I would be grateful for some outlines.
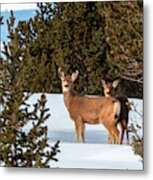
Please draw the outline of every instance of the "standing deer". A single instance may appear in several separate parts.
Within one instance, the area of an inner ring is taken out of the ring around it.
[[[117,128],[117,122],[119,117],[120,111],[120,102],[116,99],[112,97],[91,97],[75,95],[73,86],[79,74],[78,70],[70,75],[65,76],[63,71],[62,73],[61,68],[59,68],[58,71],[59,77],[61,81],[62,90],[64,98],[64,102],[66,106],[70,116],[74,121],[75,125],[76,142],[78,142],[80,133],[81,133],[82,141],[84,144],[85,140],[84,132],[85,130],[85,124],[102,124],[105,126],[109,133],[109,141],[110,145],[112,142],[113,137],[115,142],[113,143],[118,144],[119,135],[119,131]]]
[[[127,144],[129,144],[128,122],[129,113],[130,105],[129,107],[129,102],[126,96],[124,95],[119,95],[114,97],[119,100],[121,104],[121,111],[119,117],[118,122],[121,126],[121,135],[120,144],[122,144],[123,143],[124,133],[126,131]],[[104,92],[105,97],[113,97],[114,95],[114,91],[117,86],[119,82],[119,80],[112,81],[114,82],[112,83],[109,81],[102,80],[102,84]]]

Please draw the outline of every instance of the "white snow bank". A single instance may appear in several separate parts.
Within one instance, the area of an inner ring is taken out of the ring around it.
[[[57,157],[59,161],[57,162],[53,162],[53,161],[50,163],[52,167],[57,168],[75,168],[102,169],[115,169],[134,170],[140,170],[142,169],[142,165],[140,157],[135,155],[134,154],[131,147],[126,145],[102,145],[94,144],[96,145],[88,144],[73,144],[62,143],[60,146],[61,153],[57,155]]]

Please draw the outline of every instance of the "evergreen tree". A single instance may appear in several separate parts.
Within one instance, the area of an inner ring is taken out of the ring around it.
[[[22,79],[24,82],[25,90],[29,92],[51,92],[51,90],[55,92],[59,92],[59,81],[57,77],[56,68],[57,68],[56,64],[53,60],[52,58],[53,44],[53,34],[50,34],[50,33],[52,26],[52,22],[50,19],[50,14],[52,10],[51,5],[50,3],[46,3],[45,7],[41,2],[38,6],[40,10],[38,10],[36,15],[33,20],[32,18],[27,21],[19,21],[17,28],[16,34],[18,38],[18,41],[22,43],[21,44],[24,50],[24,61],[23,63],[25,67],[23,72],[22,75]],[[56,83],[57,85],[58,83],[58,89],[57,87]]]
[[[4,42],[4,50],[5,60],[1,59],[0,64],[2,68],[3,76],[1,79],[1,91],[3,99],[2,108],[0,115],[0,165],[10,167],[49,167],[49,161],[53,160],[57,161],[56,155],[59,151],[59,142],[57,142],[53,148],[48,143],[47,130],[47,126],[43,124],[49,118],[50,114],[48,114],[49,109],[46,108],[46,99],[45,95],[42,95],[40,100],[35,104],[33,110],[29,112],[27,101],[32,93],[25,93],[24,81],[22,81],[22,73],[26,67],[24,63],[24,58],[25,50],[22,43],[18,39],[16,31],[18,30],[14,28],[15,19],[12,10],[10,20],[7,20],[9,36],[10,41],[6,45]],[[31,124],[31,128],[26,132],[26,126],[30,126]]]
[[[106,22],[105,27],[106,42],[108,47],[106,54],[107,60],[111,67],[108,72],[112,78],[114,76],[123,79],[122,83],[122,89],[126,92],[128,96],[137,96],[142,97],[143,85],[143,1],[130,1],[124,2],[126,1],[104,3],[103,10]],[[132,87],[133,95],[130,89],[130,87]]]
[[[141,1],[105,2],[73,2],[38,3],[38,9],[35,17],[30,19],[27,21],[20,21],[14,33],[15,33],[14,40],[11,39],[12,43],[16,41],[19,43],[24,55],[24,62],[22,63],[25,67],[22,74],[22,77],[18,77],[24,82],[24,89],[29,92],[52,92],[56,93],[61,92],[60,81],[58,77],[57,70],[59,66],[67,73],[71,73],[78,68],[80,74],[76,88],[78,93],[85,94],[102,94],[101,79],[108,78],[112,80],[116,78],[122,79],[118,89],[118,93],[124,92],[128,97],[137,97],[142,98],[143,84],[143,2]]]
[[[135,154],[139,155],[142,159],[143,161],[144,155],[144,140],[143,136],[140,136],[137,131],[141,129],[142,131],[142,127],[139,127],[138,124],[135,128],[133,125],[132,130],[133,134],[134,133],[132,140],[132,144],[131,144],[133,148]]]
[[[101,76],[105,73],[107,65],[104,52],[105,48],[104,29],[103,25],[104,21],[104,17],[98,14],[97,9],[96,2],[88,2],[80,3],[76,3],[56,3],[60,13],[61,11],[59,20],[53,21],[55,29],[54,31],[56,32],[55,47],[56,50],[55,57],[59,61],[58,64],[61,65],[66,72],[71,73],[76,69],[78,69],[80,74],[77,87],[79,92],[91,94],[101,94],[100,81]]]

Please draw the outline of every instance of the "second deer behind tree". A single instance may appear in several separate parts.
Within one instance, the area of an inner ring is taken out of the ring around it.
[[[118,122],[121,126],[121,133],[120,144],[124,143],[123,142],[124,134],[126,130],[127,144],[129,144],[128,122],[129,120],[129,102],[126,96],[124,95],[119,95],[115,96],[114,94],[115,89],[117,86],[119,82],[119,80],[112,81],[114,82],[102,80],[103,91],[106,98],[107,97],[114,97],[120,101],[121,105],[121,111],[119,117]]]

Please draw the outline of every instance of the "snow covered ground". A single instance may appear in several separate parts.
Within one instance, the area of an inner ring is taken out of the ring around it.
[[[127,145],[125,140],[123,145],[112,145],[108,144],[108,135],[106,130],[103,125],[86,125],[85,135],[86,141],[85,145],[81,143],[77,144],[75,142],[75,136],[74,123],[70,118],[66,108],[63,101],[63,94],[46,94],[47,100],[46,108],[50,108],[50,113],[51,115],[47,122],[49,140],[50,144],[54,144],[58,140],[60,140],[60,147],[61,153],[58,154],[57,157],[59,161],[57,162],[51,162],[51,166],[55,168],[75,168],[98,169],[118,169],[139,170],[143,170],[142,162],[140,157],[134,154],[131,146]],[[133,109],[130,113],[130,123],[138,124],[142,126],[143,103],[142,100],[134,99],[129,100],[134,104]],[[41,94],[33,94],[28,101],[31,105],[32,104],[36,103],[38,99],[40,99]],[[133,111],[135,107],[138,112]],[[132,138],[132,134],[130,134],[130,139]],[[30,128],[30,124],[27,128],[28,129]]]
[[[123,146],[119,145],[97,144],[79,144],[61,143],[60,146],[61,152],[58,156],[59,162],[56,162],[52,161],[51,164],[52,167],[69,168],[77,168],[82,169],[86,168],[91,169],[115,169],[134,170],[141,170],[142,168],[142,164],[139,157],[138,156],[134,156],[133,152],[130,146],[122,145]]]

